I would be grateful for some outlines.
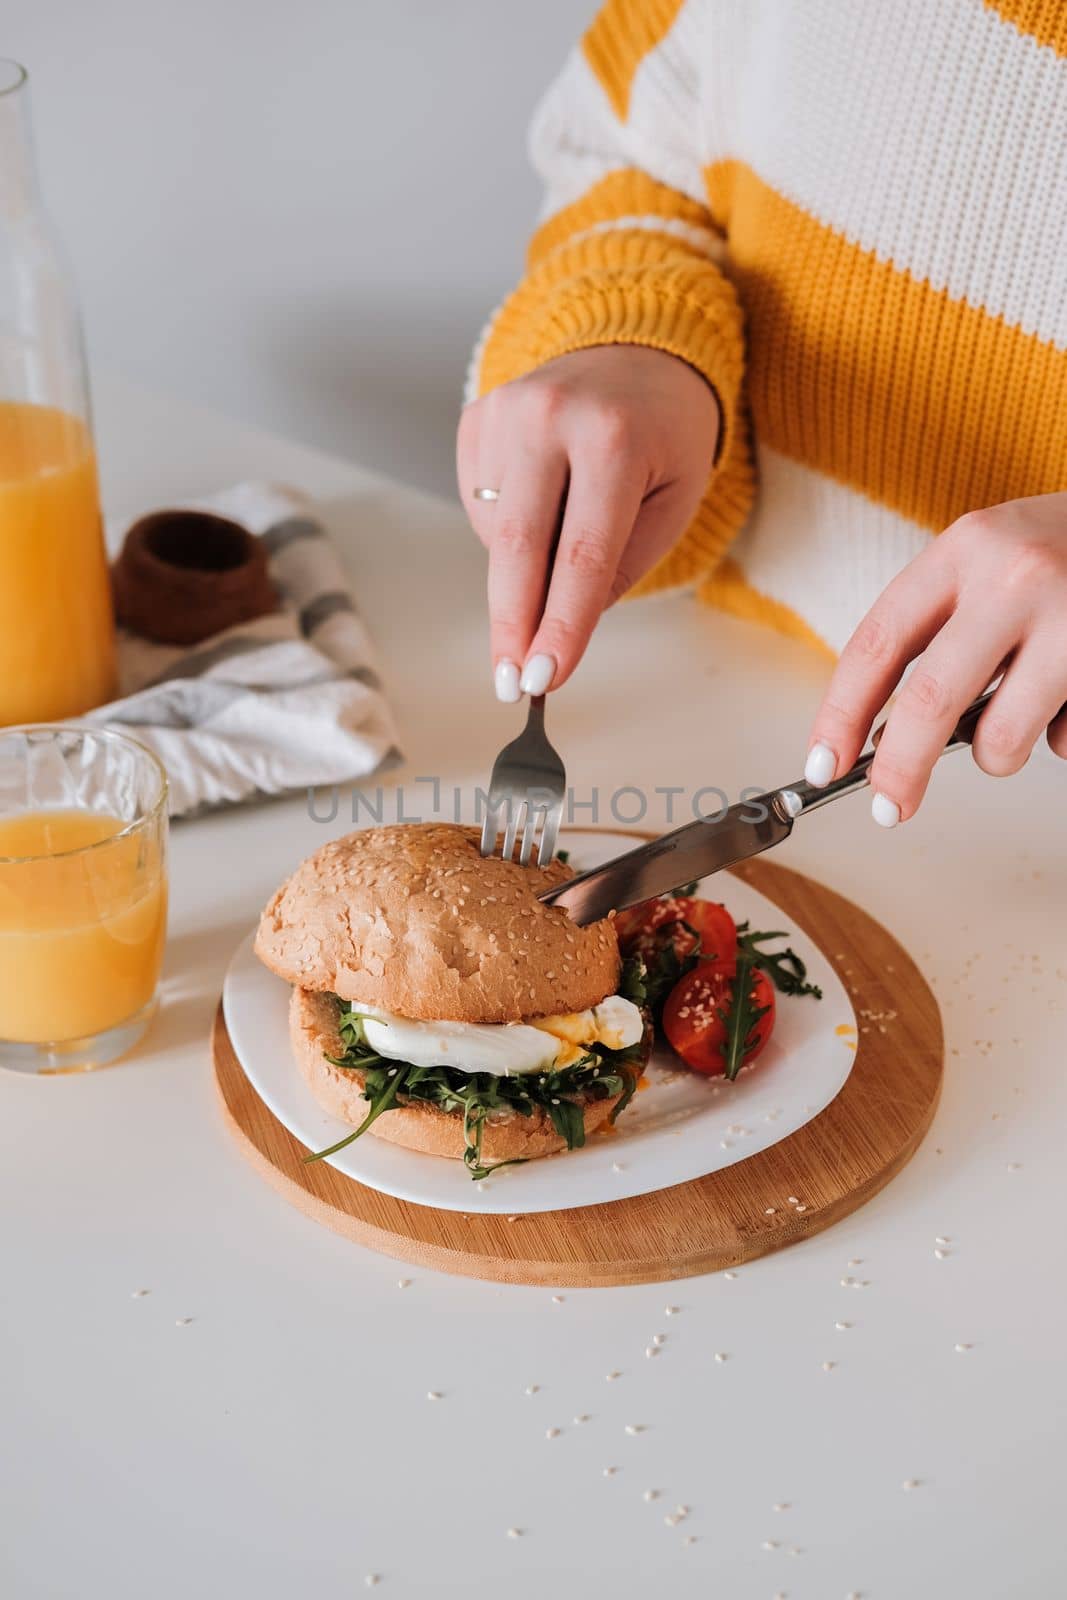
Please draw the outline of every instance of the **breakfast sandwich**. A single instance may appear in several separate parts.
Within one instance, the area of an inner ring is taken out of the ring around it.
[[[299,1067],[319,1105],[355,1130],[321,1155],[331,1154],[366,1131],[414,1150],[463,1159],[476,1178],[498,1166],[580,1147],[589,1134],[613,1122],[631,1099],[651,1049],[652,1029],[644,1004],[640,962],[622,963],[612,920],[578,928],[563,909],[540,902],[537,893],[573,875],[560,859],[540,867],[480,855],[478,830],[440,822],[376,827],[331,841],[304,862],[275,894],[262,914],[255,945],[260,960],[294,986],[290,1006],[290,1038]]]

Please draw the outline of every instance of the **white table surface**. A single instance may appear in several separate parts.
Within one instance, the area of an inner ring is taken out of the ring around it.
[[[206,1040],[226,960],[276,881],[331,833],[298,798],[177,826],[173,833],[173,905],[163,1011],[149,1042],[130,1062],[90,1077],[40,1081],[0,1074],[3,1312],[0,1591],[6,1598],[352,1597],[373,1573],[388,1596],[488,1593],[644,1596],[657,1578],[675,1595],[740,1600],[909,1600],[1051,1596],[1067,1586],[1060,1520],[1064,1425],[1063,1146],[1067,1123],[1064,767],[1044,754],[1010,784],[985,779],[963,755],[943,763],[920,818],[892,834],[875,829],[858,797],[805,819],[779,858],[854,897],[919,957],[943,1005],[949,1052],[943,1101],[928,1141],[901,1176],[861,1212],[816,1239],[725,1276],[594,1292],[504,1287],[410,1269],[349,1244],[290,1209],[239,1157],[217,1108]],[[132,511],[256,475],[296,482],[322,500],[376,635],[409,758],[389,783],[432,773],[471,792],[518,719],[489,695],[480,552],[456,507],[400,489],[359,468],[114,381],[97,385],[107,509]],[[769,784],[795,777],[826,667],[802,648],[674,597],[615,610],[580,673],[550,707],[551,732],[580,796],[621,787]],[[643,1355],[653,1333],[668,1335],[656,1360]],[[649,822],[665,821],[665,798],[652,795]]]

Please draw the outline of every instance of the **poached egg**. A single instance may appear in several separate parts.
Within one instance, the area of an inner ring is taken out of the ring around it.
[[[639,1043],[645,1027],[639,1007],[620,995],[612,995],[586,1011],[532,1019],[529,1023],[483,1024],[408,1019],[352,1002],[352,1010],[362,1017],[365,1041],[382,1056],[419,1067],[450,1066],[467,1073],[526,1074],[558,1070],[575,1064],[595,1042],[615,1051]]]

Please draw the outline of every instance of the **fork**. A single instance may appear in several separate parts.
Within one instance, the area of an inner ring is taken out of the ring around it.
[[[480,847],[482,856],[490,856],[495,852],[501,810],[506,808],[502,857],[512,860],[521,816],[524,820],[519,860],[524,867],[530,863],[537,834],[537,817],[544,816],[536,863],[543,867],[555,854],[566,791],[565,766],[544,732],[544,695],[531,697],[526,725],[522,733],[500,751],[492,769]]]

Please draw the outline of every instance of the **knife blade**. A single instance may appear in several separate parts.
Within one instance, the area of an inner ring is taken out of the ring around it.
[[[583,926],[639,902],[668,892],[769,849],[789,837],[796,817],[867,785],[882,727],[877,728],[871,745],[850,770],[819,789],[804,781],[742,801],[720,814],[700,818],[539,894],[543,902],[564,906],[573,921]],[[995,691],[989,690],[964,710],[942,754],[970,745],[980,717]]]
[[[698,819],[540,894],[542,901],[564,906],[573,921],[582,926],[644,900],[669,892],[694,879],[700,879],[782,842],[792,831],[793,817],[780,793],[762,795],[730,807],[723,813]]]

